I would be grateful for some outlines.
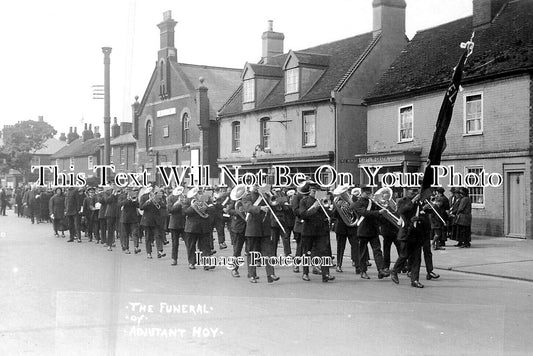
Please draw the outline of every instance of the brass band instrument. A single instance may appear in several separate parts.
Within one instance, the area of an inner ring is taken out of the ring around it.
[[[328,223],[331,224],[331,218],[325,207],[321,201],[320,199],[316,199],[316,201],[322,210],[323,212],[326,216],[328,220]],[[329,202],[328,205],[328,207],[332,205],[331,204],[329,201],[330,200],[326,198],[325,197],[324,202]]]
[[[264,196],[264,195],[258,188],[257,192],[258,192],[260,197],[265,203],[270,212],[274,218],[276,222],[285,235],[286,233],[286,231],[276,215],[275,214],[267,200]],[[265,216],[266,218],[266,215]]]
[[[383,216],[397,228],[403,227],[405,224],[401,216],[398,216],[396,211],[397,207],[396,203],[393,198],[393,193],[391,188],[387,187],[383,187],[377,190],[371,200],[375,204],[380,208],[385,210],[386,212]]]
[[[335,190],[334,194],[338,195],[333,199],[333,205],[343,221],[346,226],[353,227],[357,226],[357,221],[358,217],[356,213],[350,206],[351,202],[349,197],[347,193],[348,189],[348,186],[345,186]]]
[[[150,192],[149,195],[149,201],[159,210],[161,207],[158,201],[155,196],[156,193],[152,192]]]
[[[435,214],[441,221],[446,227],[447,223],[443,218],[437,211],[434,207],[433,204],[426,199],[425,201],[427,205],[428,204]]]
[[[205,219],[209,218],[209,216],[207,212],[208,206],[205,202],[195,198],[199,192],[199,191],[198,187],[193,187],[195,188],[190,189],[187,194],[187,198],[191,199],[191,203],[190,204],[191,206],[200,217]]]

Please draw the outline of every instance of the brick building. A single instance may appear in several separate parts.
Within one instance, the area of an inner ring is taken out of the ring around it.
[[[111,148],[110,157],[110,163],[115,166],[115,173],[122,172],[138,172],[139,168],[137,164],[137,142],[133,136],[132,129],[132,122],[121,122],[119,126],[115,117],[114,122],[111,128],[111,139],[110,144]],[[100,145],[101,152],[100,153],[103,158],[104,150],[104,144]]]
[[[262,34],[262,59],[258,64],[246,63],[241,75],[241,84],[219,112],[220,132],[220,142],[219,165],[240,165],[243,171],[255,172],[260,169],[270,171],[273,165],[289,165],[292,173],[299,172],[310,175],[321,165],[332,165],[340,172],[357,173],[358,180],[358,170],[353,158],[355,154],[366,152],[366,107],[362,105],[364,97],[408,42],[405,33],[405,0],[373,0],[374,17],[373,30],[356,36],[302,50],[283,52],[284,34],[273,31],[271,21],[267,31]],[[322,178],[325,182],[332,175],[324,173]]]
[[[473,234],[532,238],[532,193],[533,105],[532,99],[533,39],[533,2],[525,0],[510,1],[494,0],[473,0],[473,15],[439,26],[418,32],[368,96],[368,126],[367,153],[357,156],[360,165],[383,165],[381,172],[423,172],[441,103],[453,70],[462,52],[459,43],[469,40],[475,30],[475,48],[465,67],[462,90],[458,95],[447,137],[447,146],[440,165],[453,165],[458,173],[498,172],[504,177],[503,185],[498,188],[469,188],[473,204]]]
[[[100,146],[103,145],[104,139],[99,137],[99,134],[95,134],[90,130],[86,126],[84,132],[82,133],[82,137],[76,139],[49,157],[51,158],[51,163],[57,165],[59,172],[67,173],[72,172],[79,173],[83,172],[88,178],[97,176],[93,170],[93,166],[96,165],[103,164],[102,155]],[[94,131],[98,132],[98,128],[96,126]]]
[[[160,30],[160,48],[158,52],[157,61],[146,90],[140,103],[134,102],[133,107],[134,116],[133,123],[133,137],[137,139],[139,167],[153,174],[156,165],[166,163],[182,165],[210,165],[213,178],[217,173],[216,161],[218,150],[218,127],[216,121],[216,109],[221,107],[238,85],[240,70],[227,68],[179,63],[174,41],[174,29],[177,22],[172,19],[171,12],[166,11],[162,22],[158,26]]]

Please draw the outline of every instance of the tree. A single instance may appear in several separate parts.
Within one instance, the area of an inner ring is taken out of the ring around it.
[[[18,123],[12,126],[5,127],[3,131],[3,139],[4,143],[0,150],[0,171],[6,173],[11,169],[18,170],[25,178],[30,171],[32,154],[37,150],[42,148],[46,140],[53,137],[58,132],[50,125],[43,121],[26,120]]]

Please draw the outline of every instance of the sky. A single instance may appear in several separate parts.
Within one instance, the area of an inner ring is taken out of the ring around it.
[[[171,9],[173,19],[177,21],[175,40],[179,62],[243,69],[245,62],[257,62],[261,56],[261,35],[267,28],[267,20],[274,20],[274,30],[285,34],[284,50],[298,50],[372,31],[372,0],[291,0],[270,0],[266,2],[238,0],[212,0],[194,1],[166,0],[99,0],[85,1],[63,0],[27,0],[4,2],[0,7],[0,42],[3,50],[0,56],[0,96],[4,105],[0,118],[0,127],[23,120],[36,120],[40,115],[59,132],[68,132],[70,126],[77,126],[80,135],[85,122],[103,129],[103,100],[92,99],[92,86],[103,84],[104,69],[102,47],[111,46],[111,116],[121,121],[131,121],[131,106],[136,95],[142,97],[154,68],[159,47],[159,30],[156,25],[163,20],[163,12]],[[406,34],[410,39],[418,31],[472,15],[472,0],[406,0]]]

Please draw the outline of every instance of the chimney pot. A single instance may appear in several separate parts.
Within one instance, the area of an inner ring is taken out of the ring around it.
[[[268,27],[267,31],[268,31],[272,32],[273,30],[273,20],[268,20]]]

